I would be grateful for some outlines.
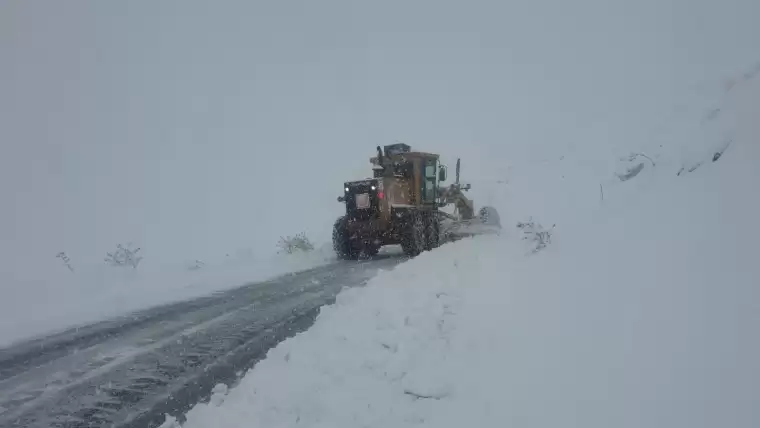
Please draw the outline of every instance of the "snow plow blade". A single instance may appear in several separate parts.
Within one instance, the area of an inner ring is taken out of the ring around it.
[[[478,216],[472,219],[462,220],[445,213],[440,213],[444,218],[441,222],[441,242],[454,241],[465,238],[483,235],[499,235],[502,229],[497,211],[492,207],[483,207],[480,211]]]
[[[441,234],[442,234],[442,242],[450,241],[454,241],[465,238],[483,235],[499,235],[501,231],[501,226],[483,224],[476,221],[468,221],[466,222],[459,222],[447,224],[442,224]]]

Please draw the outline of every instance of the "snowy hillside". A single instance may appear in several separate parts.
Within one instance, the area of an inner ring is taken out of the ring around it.
[[[760,346],[755,338],[760,327],[760,267],[757,263],[760,209],[756,188],[760,180],[760,126],[760,81],[751,70],[735,79],[712,108],[721,110],[705,122],[700,114],[692,117],[692,130],[704,130],[699,140],[677,139],[633,162],[608,159],[609,171],[627,172],[645,165],[633,179],[603,181],[571,155],[549,161],[540,169],[514,170],[502,199],[504,225],[524,220],[522,209],[535,209],[536,220],[555,227],[547,247],[532,255],[535,242],[521,239],[524,230],[512,226],[500,237],[483,237],[450,244],[379,275],[364,288],[343,291],[335,305],[324,308],[313,328],[278,345],[232,389],[220,388],[208,404],[199,404],[188,413],[184,428],[247,426],[262,427],[386,427],[419,426],[442,427],[485,426],[544,427],[754,427],[760,425]],[[180,425],[173,417],[168,417],[165,427]]]

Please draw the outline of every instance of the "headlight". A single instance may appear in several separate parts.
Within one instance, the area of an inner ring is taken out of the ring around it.
[[[372,185],[374,186],[371,186],[371,190],[374,190],[372,191],[376,190],[376,186]]]
[[[345,187],[345,192],[349,192],[349,188],[347,187]]]

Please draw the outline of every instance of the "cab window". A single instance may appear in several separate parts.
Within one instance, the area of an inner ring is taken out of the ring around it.
[[[422,187],[423,203],[434,203],[436,199],[437,181],[437,175],[436,160],[432,159],[424,160],[424,177]]]

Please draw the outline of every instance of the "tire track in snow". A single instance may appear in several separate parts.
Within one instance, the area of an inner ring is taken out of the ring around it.
[[[2,351],[0,355],[0,425],[11,427],[155,427],[163,422],[165,413],[181,414],[199,401],[207,399],[216,383],[232,384],[271,348],[285,338],[308,328],[317,316],[320,306],[331,303],[342,287],[362,285],[381,268],[392,267],[404,259],[387,257],[365,262],[346,262],[325,266],[189,301],[153,308],[133,316],[64,332],[52,337],[34,340]]]

